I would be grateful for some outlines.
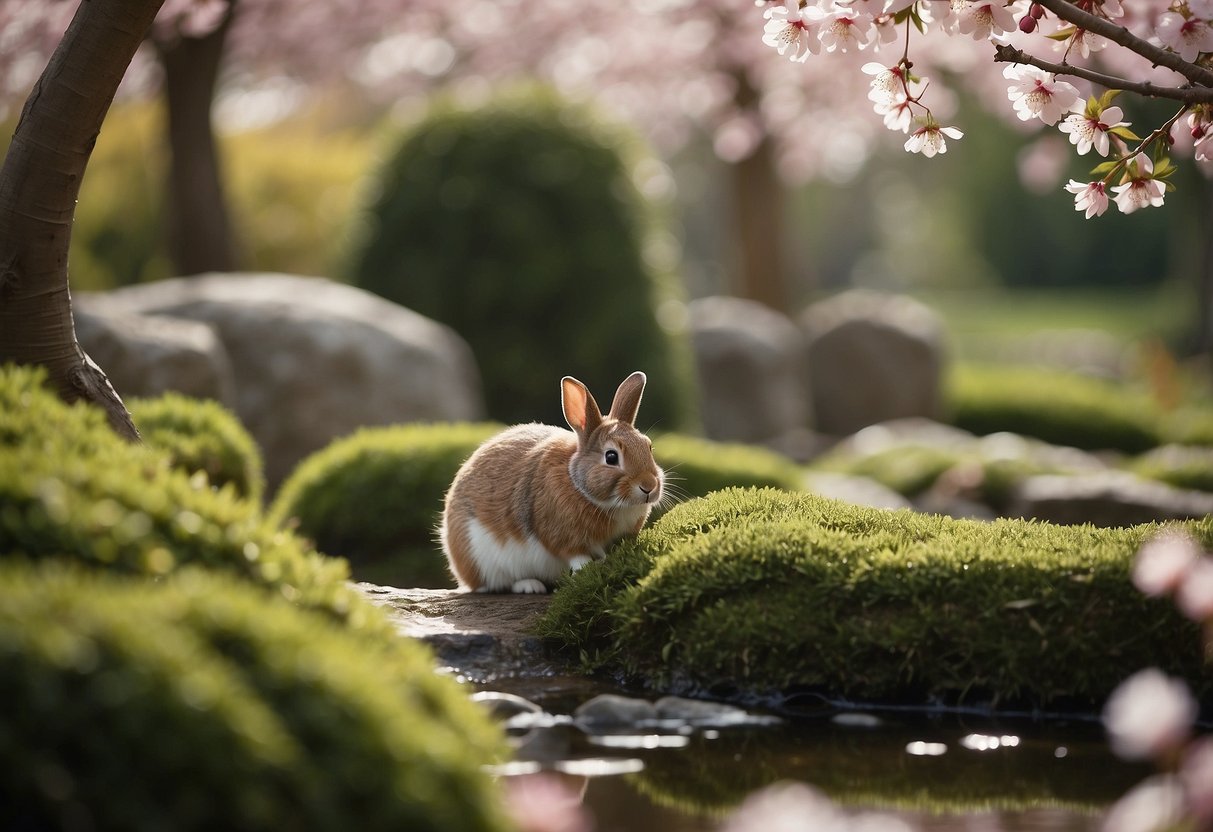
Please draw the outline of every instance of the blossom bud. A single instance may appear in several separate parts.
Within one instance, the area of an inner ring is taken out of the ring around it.
[[[1043,18],[1045,11],[1044,7],[1037,3],[1032,3],[1029,9],[1029,15],[1036,20]]]
[[[1205,125],[1202,123],[1196,123],[1191,129],[1191,134],[1192,138],[1198,140],[1204,137],[1207,131]]]
[[[1021,18],[1018,23],[1018,27],[1020,31],[1029,34],[1035,30],[1037,25],[1037,20],[1029,14]]]

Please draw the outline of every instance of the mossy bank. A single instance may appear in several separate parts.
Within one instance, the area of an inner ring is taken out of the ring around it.
[[[818,693],[830,699],[863,702],[1089,710],[1097,705],[1128,675],[1151,664],[1186,678],[1201,697],[1208,698],[1213,677],[1203,661],[1199,630],[1165,601],[1145,597],[1130,583],[1131,562],[1140,543],[1159,528],[1098,529],[1006,520],[986,524],[930,515],[861,508],[815,496],[764,489],[730,489],[682,504],[601,562],[586,567],[563,582],[540,626],[542,634],[578,655],[588,668],[619,673],[650,687],[744,700],[776,700],[790,693]],[[1206,545],[1213,540],[1213,519],[1187,525]]]

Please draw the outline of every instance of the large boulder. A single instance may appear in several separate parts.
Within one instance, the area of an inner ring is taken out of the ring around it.
[[[707,435],[715,440],[754,443],[767,441],[805,427],[809,421],[808,401],[803,384],[803,338],[797,326],[789,318],[756,302],[733,297],[707,297],[688,304],[699,381],[701,418]]]
[[[1015,490],[1008,516],[1030,518],[1058,524],[1074,525],[1086,523],[1101,527],[1119,527],[1157,521],[1197,519],[1213,513],[1213,494],[1176,488],[1162,483],[1141,479],[1126,472],[1105,472],[1072,476],[1042,475],[1025,478]]]
[[[82,347],[100,366],[123,397],[138,396],[151,397],[172,391],[198,398],[213,399],[234,407],[236,386],[230,359],[214,328],[206,323],[97,308],[86,298],[77,303],[74,316],[77,336]]]
[[[275,488],[301,458],[362,426],[414,421],[464,421],[484,417],[477,369],[467,344],[450,329],[370,293],[325,279],[273,274],[211,274],[135,286],[82,298],[81,307],[89,312],[169,316],[211,325],[230,357],[235,384],[235,411],[264,451],[268,485]]]
[[[938,420],[942,414],[942,376],[945,360],[944,327],[938,316],[924,305],[905,297],[854,290],[811,305],[799,319],[806,337],[808,385],[816,429],[832,435],[849,435],[869,425],[912,416]]]

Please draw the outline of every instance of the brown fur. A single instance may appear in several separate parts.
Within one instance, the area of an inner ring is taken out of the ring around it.
[[[550,555],[567,562],[579,556],[601,557],[606,546],[620,536],[637,534],[661,493],[663,474],[652,458],[651,442],[633,427],[644,384],[643,374],[635,374],[621,385],[609,415],[602,417],[593,398],[580,382],[567,378],[562,381],[562,403],[573,432],[537,423],[512,427],[483,444],[459,470],[446,497],[441,536],[450,565],[461,586],[476,590],[485,586],[485,577],[477,561],[467,526],[473,518],[503,547],[536,539]],[[619,451],[618,467],[604,462],[607,447]]]

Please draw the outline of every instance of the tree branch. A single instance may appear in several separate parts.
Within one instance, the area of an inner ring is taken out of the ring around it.
[[[1114,89],[1149,97],[1170,99],[1191,105],[1213,103],[1213,88],[1199,87],[1165,87],[1146,82],[1135,82],[1064,62],[1056,63],[1043,60],[1008,45],[998,45],[995,50],[995,61],[1032,65],[1056,75],[1065,75],[1084,79],[1108,89]]]
[[[1197,86],[1213,88],[1213,72],[1183,59],[1177,53],[1158,47],[1133,34],[1126,28],[1080,9],[1068,0],[1035,0],[1044,8],[1080,28],[1101,36],[1138,54],[1155,64],[1176,71]]]

